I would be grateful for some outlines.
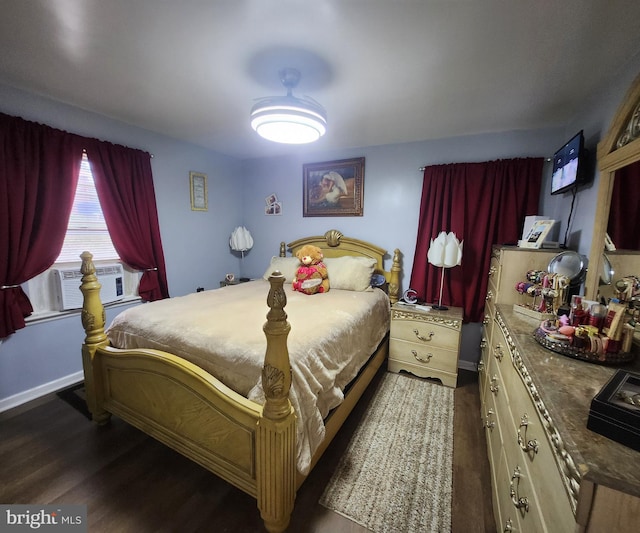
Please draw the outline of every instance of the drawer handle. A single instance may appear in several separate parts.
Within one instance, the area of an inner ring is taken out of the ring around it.
[[[492,409],[489,409],[487,413],[483,422],[483,427],[492,431],[495,426],[495,421],[489,420],[489,419],[494,413]]]
[[[518,487],[516,487],[514,482],[518,479],[518,486],[519,484],[519,479],[521,476],[520,466],[516,466],[516,467],[511,478],[510,489],[510,497],[512,502],[516,509],[524,509],[525,513],[529,513],[529,502],[527,497],[519,497],[518,492]]]
[[[514,531],[513,527],[513,523],[511,519],[509,518],[508,518],[505,523],[504,530],[503,528],[503,533],[508,533]]]
[[[418,339],[424,342],[428,342],[432,340],[432,338],[435,334],[435,332],[431,331],[427,337],[422,336],[417,329],[414,329],[413,331],[417,339]]]
[[[529,452],[533,451],[535,456],[538,452],[539,447],[536,439],[526,440],[526,433],[529,423],[528,416],[525,412],[521,418],[520,427],[517,432],[517,440],[519,445],[522,450],[528,454]],[[524,430],[525,436],[523,436],[521,430],[524,426]]]
[[[499,362],[501,362],[503,358],[504,354],[503,350],[500,344],[496,344],[494,348],[494,355]]]
[[[416,350],[411,350],[411,352],[416,360],[423,363],[429,363],[433,355],[432,353],[428,353],[426,357],[427,358],[424,358],[419,355],[418,354]]]
[[[491,384],[489,388],[490,388],[491,392],[495,394],[496,396],[499,391],[499,385],[497,382],[497,375],[494,375],[491,379]]]

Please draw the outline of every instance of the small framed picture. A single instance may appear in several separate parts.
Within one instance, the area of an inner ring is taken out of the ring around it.
[[[282,213],[282,207],[281,202],[276,201],[271,204],[267,205],[265,208],[265,215],[281,215]]]
[[[525,248],[532,248],[537,249],[542,247],[542,244],[556,222],[555,220],[536,220],[533,224],[527,236],[519,242],[519,246]]]
[[[278,202],[277,194],[273,193],[266,197],[265,198],[265,203],[268,207],[269,206],[277,202]]]
[[[204,174],[192,171],[190,174],[190,188],[191,210],[196,211],[208,211],[207,186],[207,176]]]
[[[274,192],[265,198],[265,215],[282,215],[282,203],[278,199],[277,195]]]

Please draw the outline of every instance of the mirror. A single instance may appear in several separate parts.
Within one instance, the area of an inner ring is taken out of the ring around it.
[[[595,298],[598,293],[600,278],[600,273],[604,271],[603,252],[610,211],[612,194],[616,171],[640,160],[640,75],[632,84],[613,119],[608,132],[598,146],[597,152],[598,166],[600,173],[599,187],[594,219],[593,239],[589,257],[589,265],[585,286],[585,295],[589,298]]]
[[[619,250],[629,250],[640,251],[640,212],[637,207],[640,203],[640,160],[619,169],[615,172],[607,231],[613,244]]]
[[[582,256],[576,252],[572,251],[566,251],[558,254],[552,258],[548,266],[548,272],[569,278],[573,284],[582,281],[584,269],[584,261]]]
[[[611,285],[615,272],[612,266],[611,262],[609,258],[606,254],[603,254],[602,261],[602,270],[600,273],[600,285]]]

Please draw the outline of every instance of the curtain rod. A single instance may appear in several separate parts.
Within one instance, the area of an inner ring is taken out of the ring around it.
[[[87,150],[86,149],[82,149],[82,151],[85,155],[87,152]],[[154,158],[154,154],[149,154],[150,156],[150,158]]]
[[[417,169],[423,173],[426,168],[426,166],[422,166],[424,167],[420,167]],[[550,157],[545,158],[546,163],[547,162],[551,162],[552,160],[551,156]]]

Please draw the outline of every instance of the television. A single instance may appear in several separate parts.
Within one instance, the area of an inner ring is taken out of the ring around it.
[[[551,184],[551,195],[560,194],[570,190],[585,182],[586,173],[584,168],[585,164],[584,136],[582,130],[574,136],[554,154]]]

